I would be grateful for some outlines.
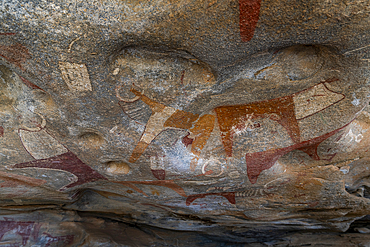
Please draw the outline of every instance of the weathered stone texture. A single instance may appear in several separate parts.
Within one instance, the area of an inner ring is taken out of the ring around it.
[[[369,81],[370,5],[368,1],[275,1],[266,0],[102,1],[51,1],[3,0],[0,7],[0,243],[6,246],[218,246],[222,245],[275,246],[353,246],[370,246],[367,224],[370,210],[369,154],[370,134]]]

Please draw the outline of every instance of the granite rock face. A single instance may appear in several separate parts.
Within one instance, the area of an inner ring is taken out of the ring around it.
[[[366,1],[263,1],[259,0],[195,1],[12,1],[4,0],[0,8],[0,243],[9,246],[209,246],[248,244],[252,246],[339,246],[370,246],[367,224],[370,207],[370,120],[369,95],[370,3]]]

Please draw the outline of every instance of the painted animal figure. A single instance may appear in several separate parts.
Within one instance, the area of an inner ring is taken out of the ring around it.
[[[328,80],[321,82],[312,87],[297,93],[287,96],[274,99],[238,105],[224,106],[220,106],[213,109],[214,114],[209,114],[199,115],[169,107],[155,101],[146,96],[143,92],[133,86],[130,90],[136,96],[132,99],[124,99],[119,94],[119,88],[116,89],[117,97],[121,100],[121,105],[125,113],[129,116],[133,116],[133,112],[137,111],[131,107],[134,102],[140,100],[150,107],[152,112],[147,123],[144,131],[138,143],[132,153],[129,162],[135,163],[154,139],[163,131],[170,129],[181,129],[186,130],[191,134],[185,138],[190,139],[191,151],[196,158],[193,159],[190,167],[193,171],[197,164],[198,158],[213,130],[217,119],[220,130],[221,139],[223,144],[226,155],[229,157],[233,157],[233,140],[236,133],[250,127],[253,119],[269,119],[276,122],[286,130],[293,144],[289,146],[280,148],[268,148],[263,152],[246,153],[246,160],[248,176],[251,183],[255,183],[260,173],[264,170],[271,168],[281,156],[293,150],[298,149],[308,154],[314,159],[319,159],[317,152],[317,148],[320,143],[338,131],[333,131],[324,135],[308,140],[301,140],[301,136],[299,126],[300,121],[317,113],[337,103],[346,97],[342,94],[334,92],[327,87],[330,83],[339,79],[333,78]]]
[[[60,143],[50,134],[48,132],[46,128],[46,120],[42,115],[38,114],[42,118],[42,122],[39,127],[31,128],[24,126],[18,130],[20,138],[25,149],[35,160],[18,164],[10,165],[9,168],[40,168],[45,169],[60,170],[68,172],[73,176],[73,180],[68,184],[59,189],[60,191],[87,183],[99,180],[108,180],[103,176],[84,163],[73,153]]]
[[[130,104],[138,100],[142,100],[145,104],[149,106],[152,112],[151,116],[146,124],[145,130],[130,157],[129,162],[135,163],[154,139],[162,132],[169,129],[182,129],[187,130],[191,133],[192,139],[192,143],[191,152],[197,156],[193,159],[191,169],[194,170],[197,159],[206,143],[214,127],[215,117],[214,115],[207,114],[200,116],[200,115],[175,109],[175,108],[166,106],[151,99],[146,96],[140,91],[132,87],[130,91],[136,95],[135,99],[128,100],[121,97],[119,93],[119,87],[117,87],[116,92],[117,97],[124,103],[121,105],[124,111],[127,115],[132,116],[134,111],[138,111],[134,108],[130,108]]]

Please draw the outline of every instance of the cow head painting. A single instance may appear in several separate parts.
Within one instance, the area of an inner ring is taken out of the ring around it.
[[[142,126],[144,130],[128,161],[133,164],[139,161],[143,154],[148,156],[161,157],[161,163],[166,162],[166,152],[146,149],[151,146],[169,146],[169,138],[163,139],[164,143],[155,141],[172,129],[177,136],[172,138],[172,142],[184,144],[183,156],[191,158],[182,160],[182,165],[187,164],[190,170],[204,173],[207,166],[215,159],[223,168],[230,164],[238,166],[242,163],[252,184],[256,183],[258,177],[261,172],[272,167],[280,157],[294,150],[300,150],[314,160],[321,160],[317,150],[321,143],[347,126],[368,103],[367,77],[363,76],[354,78],[346,66],[347,62],[328,47],[314,46],[294,46],[264,54],[264,61],[257,66],[245,64],[240,72],[223,81],[209,83],[215,77],[210,71],[206,74],[206,68],[198,70],[191,67],[201,66],[191,61],[167,59],[169,55],[157,54],[140,49],[131,48],[123,51],[112,67],[113,78],[117,80],[116,95],[125,114],[134,122]],[[179,151],[176,147],[167,153]],[[246,161],[239,161],[244,156]]]

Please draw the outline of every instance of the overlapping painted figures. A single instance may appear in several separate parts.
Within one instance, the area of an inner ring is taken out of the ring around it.
[[[93,4],[77,1],[62,6],[59,2],[37,6],[29,2],[19,5],[6,0],[0,10],[3,21],[0,30],[0,209],[35,210],[45,207],[82,212],[107,213],[109,217],[132,223],[141,223],[168,229],[203,231],[208,227],[239,227],[247,229],[274,225],[282,228],[293,225],[298,229],[329,229],[346,230],[354,220],[370,213],[370,130],[370,74],[368,52],[368,7],[352,3],[334,5],[314,2],[309,6],[297,1],[287,4],[277,1],[242,0],[236,1],[138,1],[97,1]],[[50,232],[34,218],[26,219],[4,218],[0,215],[0,240],[17,228],[21,237],[8,246],[26,246],[41,239],[48,246],[58,242],[72,245],[79,238],[69,231]],[[357,28],[355,34],[349,31],[352,27]]]
[[[304,174],[319,172],[341,175],[340,168],[331,164],[341,164],[342,160],[356,154],[357,149],[366,143],[367,121],[368,115],[364,109],[368,104],[368,77],[354,77],[345,60],[333,50],[323,46],[294,46],[257,55],[244,63],[239,73],[219,82],[210,68],[194,58],[169,50],[164,53],[146,48],[126,48],[111,62],[111,91],[107,93],[115,106],[115,112],[108,123],[95,130],[81,120],[81,129],[68,123],[70,118],[47,91],[2,66],[2,137],[4,165],[1,174],[3,181],[1,188],[15,188],[4,192],[4,198],[24,197],[40,189],[54,195],[42,200],[53,200],[55,196],[62,200],[73,200],[77,192],[87,188],[117,193],[120,197],[149,199],[162,205],[176,205],[187,210],[228,210],[241,212],[252,205],[262,205],[254,200],[269,204],[274,198],[287,194],[300,198],[301,190],[308,186],[316,186],[318,192],[325,182]],[[80,83],[87,81],[69,65],[65,76]],[[105,154],[96,159],[102,163],[98,166],[89,165],[88,153],[95,152],[100,155],[99,148]],[[305,194],[303,207],[323,203]],[[63,137],[63,131],[75,137],[76,141]],[[363,68],[358,61],[358,74]],[[13,137],[11,144],[5,140]],[[115,145],[109,154],[109,147]],[[75,96],[74,101],[82,100]],[[84,114],[89,114],[87,107]]]

